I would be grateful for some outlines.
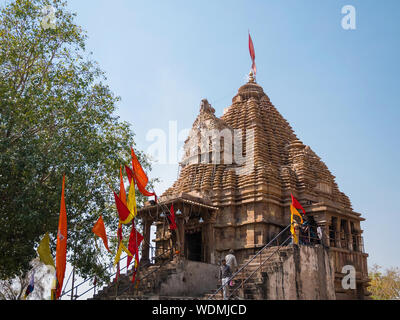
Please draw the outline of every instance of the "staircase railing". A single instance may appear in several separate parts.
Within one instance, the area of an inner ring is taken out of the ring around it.
[[[60,296],[60,298],[61,298],[71,292],[73,292],[70,294],[74,295],[73,290],[75,290],[86,283],[91,280],[94,280],[96,276],[91,276],[93,277],[88,278],[82,282],[72,288],[67,291],[63,292]],[[75,295],[74,298],[75,300],[81,297],[87,293],[95,288],[95,286],[92,287],[83,293],[79,295]],[[112,278],[117,275],[118,271],[109,276]],[[119,261],[121,262],[127,259],[128,256],[126,256]],[[120,268],[120,272],[126,269],[127,268],[126,266],[121,269]],[[113,265],[113,263],[109,265],[109,267],[110,269]]]
[[[275,253],[279,252],[281,248],[287,244],[292,238],[292,236],[289,236],[283,243],[278,246],[276,250],[261,263],[260,264],[246,279],[242,280],[240,284],[233,289],[232,290],[229,295],[228,298],[228,300],[233,296],[236,291],[241,287],[244,292],[244,284],[248,282],[252,277],[255,274],[263,267],[265,263],[269,261],[269,260]]]
[[[139,266],[143,268],[144,268],[149,266],[153,264],[152,261],[153,259],[155,264],[158,258],[159,259],[166,256],[166,254],[171,253],[173,249],[167,249],[158,255],[153,257],[147,262],[142,265]],[[94,286],[93,286],[83,293],[76,298],[78,298],[82,296],[88,292],[94,289]],[[126,266],[119,271],[122,271],[128,268]],[[115,276],[117,273],[116,271],[111,277],[111,278]],[[124,289],[122,293],[121,294],[125,292],[127,289]],[[131,287],[131,286],[132,285],[128,286],[128,290]],[[125,259],[128,257],[126,256],[124,259]],[[118,294],[117,296],[119,296]]]
[[[262,252],[264,252],[267,248],[271,247],[274,242],[289,229],[291,225],[290,224],[285,228],[277,235],[266,245],[261,249],[245,264],[229,278],[225,285],[221,285],[215,292],[215,293],[211,295],[208,299],[209,300],[214,299],[217,294],[223,290],[225,286],[228,286],[230,282],[236,278],[247,266],[259,256],[261,257]],[[271,255],[263,262],[265,263],[272,255]],[[283,245],[283,243],[279,245],[280,249]],[[289,239],[291,239],[291,237],[288,238],[288,239],[284,241],[284,243]]]
[[[160,265],[159,264],[157,269],[155,269],[152,271],[141,277],[138,277],[135,281],[135,283],[131,283],[124,289],[120,292],[119,291],[115,297],[117,297],[121,296],[133,287],[135,286],[135,284],[139,283],[150,276],[151,275],[158,271],[162,266],[168,262],[169,262],[169,260],[165,260],[167,261],[163,261]],[[161,253],[158,257],[164,256],[166,252],[170,252],[171,253],[173,252],[173,248],[165,250],[162,254]],[[147,263],[142,266],[142,268],[144,268],[150,265],[151,265],[151,263]],[[153,258],[156,259],[157,257]]]

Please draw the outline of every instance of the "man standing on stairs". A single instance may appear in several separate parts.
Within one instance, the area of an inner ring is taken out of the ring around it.
[[[226,261],[226,263],[230,268],[231,272],[235,272],[238,265],[237,262],[236,257],[234,255],[234,251],[232,248],[229,252],[229,254],[225,257]]]
[[[225,258],[224,260],[223,258],[222,263],[220,270],[220,278],[223,288],[223,300],[228,300],[229,280],[232,275],[232,272],[230,268],[227,264]]]

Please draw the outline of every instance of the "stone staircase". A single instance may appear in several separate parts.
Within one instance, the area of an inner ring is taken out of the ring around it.
[[[242,280],[246,280],[249,276],[250,278],[232,295],[231,299],[236,300],[264,300],[266,297],[266,287],[265,283],[270,275],[278,271],[282,271],[283,263],[289,256],[293,254],[293,246],[289,246],[285,247],[280,247],[278,252],[278,247],[271,247],[266,249],[250,263],[252,256],[245,260],[239,268],[247,264],[247,266],[237,275],[233,281],[234,285],[230,290],[232,293],[232,288],[235,288],[241,284]],[[215,297],[214,294],[219,288],[218,286],[215,290],[204,295],[203,300],[213,299],[214,300],[223,300],[222,289]],[[260,269],[260,266],[265,260],[267,260]]]
[[[206,290],[199,294],[193,294],[165,295],[161,288],[163,284],[172,279],[177,279],[176,283],[184,279],[178,279],[178,275],[184,268],[182,264],[195,262],[183,262],[176,259],[159,265],[151,265],[146,267],[138,273],[137,278],[140,280],[137,288],[133,288],[131,281],[132,274],[126,275],[120,275],[118,285],[115,281],[98,292],[91,300],[210,300],[223,300],[222,290],[214,297],[214,293],[219,289],[220,285],[211,290]],[[292,255],[294,250],[293,246],[286,246],[282,247],[270,247],[266,249],[253,260],[249,262],[254,256],[247,258],[239,267],[246,266],[233,280],[234,286],[229,290],[241,286],[231,297],[232,300],[265,300],[267,296],[266,282],[275,272],[283,272],[283,263]],[[249,277],[246,283],[241,283]],[[264,263],[262,267],[259,266]]]
[[[151,300],[151,298],[154,294],[153,289],[154,289],[156,277],[161,275],[162,279],[173,273],[176,268],[176,262],[172,261],[166,263],[164,262],[160,264],[147,266],[144,268],[139,268],[139,271],[136,277],[138,283],[137,288],[133,288],[132,279],[133,272],[126,274],[121,274],[117,282],[114,278],[114,281],[99,291],[91,300]]]
[[[161,264],[148,266],[139,271],[136,277],[139,282],[135,289],[131,283],[132,274],[126,275],[121,275],[118,282],[118,289],[115,281],[98,292],[91,300],[198,300],[209,290],[215,286],[217,282],[217,266],[200,263],[176,259],[171,261],[166,261]],[[206,284],[197,278],[200,274],[207,279],[215,277],[213,282]],[[202,290],[197,283],[201,283],[208,289]],[[187,285],[190,281],[193,287],[183,287],[186,282]]]

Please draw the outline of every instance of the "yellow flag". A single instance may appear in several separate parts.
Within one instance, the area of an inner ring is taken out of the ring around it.
[[[129,193],[128,195],[127,206],[130,212],[133,216],[134,217],[136,217],[137,213],[137,209],[135,191],[135,186],[133,178],[131,183]]]
[[[56,300],[56,296],[57,284],[57,280],[56,273],[55,271],[54,277],[52,283],[51,289],[51,293],[50,300]]]
[[[50,245],[50,240],[49,233],[46,233],[46,234],[40,243],[38,248],[37,251],[38,252],[40,261],[47,265],[53,266],[55,269],[55,264],[53,258],[51,254]]]
[[[293,205],[290,206],[291,212],[291,226],[290,230],[293,236],[293,240],[294,244],[298,244],[299,242],[299,240],[297,236],[295,231],[294,224],[295,220],[294,219],[294,215],[300,216],[301,224],[303,224],[303,219],[301,215]]]
[[[130,252],[124,245],[122,241],[121,240],[117,254],[114,261],[114,268],[117,265],[120,260],[120,259],[122,252],[123,251],[127,253],[129,255],[127,256],[133,257],[133,256]]]

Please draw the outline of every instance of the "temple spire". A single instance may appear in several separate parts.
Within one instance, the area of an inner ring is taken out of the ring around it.
[[[256,80],[252,70],[251,70],[249,74],[248,81],[250,83],[256,83]]]

